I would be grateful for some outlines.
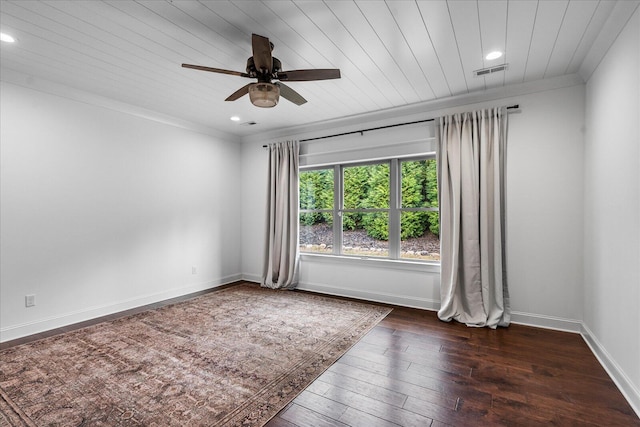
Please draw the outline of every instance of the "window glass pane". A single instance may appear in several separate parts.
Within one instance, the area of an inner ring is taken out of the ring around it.
[[[343,198],[344,209],[377,208],[389,208],[389,164],[386,163],[370,165],[345,167],[343,174],[344,183]]]
[[[300,209],[332,209],[334,198],[333,194],[334,184],[333,169],[319,169],[321,170],[300,171],[299,181],[300,203]]]
[[[439,223],[437,211],[405,211],[401,213],[401,237],[400,258],[435,261],[440,261]]]
[[[342,253],[350,255],[388,257],[389,253],[388,247],[388,219],[389,217],[387,212],[377,212],[375,213],[345,213],[342,215],[343,221],[343,232]]]
[[[436,162],[433,158],[428,160],[412,161],[401,161],[401,167],[402,187],[401,192],[402,208],[415,207],[438,207]]]
[[[333,214],[324,212],[322,213],[300,213],[300,226],[299,247],[301,252],[324,253],[332,253],[333,249]]]

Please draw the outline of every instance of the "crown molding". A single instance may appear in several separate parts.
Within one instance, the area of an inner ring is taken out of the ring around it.
[[[238,143],[242,141],[239,136],[231,134],[206,126],[133,105],[74,88],[48,80],[27,75],[8,68],[2,68],[0,75],[0,81],[71,100],[119,112],[125,114],[210,136],[226,141]]]

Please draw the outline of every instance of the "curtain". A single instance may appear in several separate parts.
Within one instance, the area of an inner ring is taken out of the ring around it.
[[[268,189],[266,219],[266,225],[265,256],[261,286],[276,289],[284,288],[291,289],[297,285],[297,271],[299,257],[298,246],[298,233],[299,221],[298,217],[299,201],[298,183],[299,173],[299,141],[288,141],[280,143],[268,145]]]
[[[439,190],[441,253],[441,307],[438,313],[440,319],[446,321],[456,320],[469,326],[486,327],[508,326],[510,322],[510,309],[505,266],[505,168],[507,117],[506,108],[502,107],[441,117],[437,155]]]

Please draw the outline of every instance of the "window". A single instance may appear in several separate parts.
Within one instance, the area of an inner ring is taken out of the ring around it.
[[[439,226],[436,166],[434,157],[402,158],[395,158],[377,162],[343,164],[320,168],[308,168],[300,171],[300,250],[304,253],[318,253],[350,256],[410,260],[439,261]]]

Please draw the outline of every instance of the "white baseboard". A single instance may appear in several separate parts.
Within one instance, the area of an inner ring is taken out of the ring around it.
[[[556,317],[522,312],[511,312],[511,323],[518,324],[540,328],[556,330],[575,333],[580,333],[582,322],[579,320]]]
[[[257,283],[261,283],[261,276],[257,274],[254,274],[244,273],[241,275],[242,279],[243,280],[244,280]]]
[[[582,322],[581,335],[593,353],[616,385],[637,415],[640,417],[640,391],[637,386],[633,384],[629,378],[602,345],[586,325]]]
[[[241,274],[235,274],[213,280],[171,289],[125,300],[118,302],[62,314],[30,322],[0,328],[0,342],[4,342],[58,328],[89,320],[153,303],[213,288],[241,280]]]
[[[297,289],[331,295],[347,297],[407,307],[437,311],[440,307],[440,301],[413,296],[400,295],[382,292],[334,286],[325,284],[315,283],[299,283]],[[579,333],[581,329],[581,321],[577,320],[519,312],[512,312],[512,323],[548,329]],[[242,279],[255,281],[259,282],[261,279],[253,280],[244,274]]]
[[[410,296],[387,293],[377,291],[340,287],[323,284],[313,283],[299,283],[296,289],[331,295],[346,297],[407,307],[431,310],[437,310],[440,305],[439,301],[414,296]]]

